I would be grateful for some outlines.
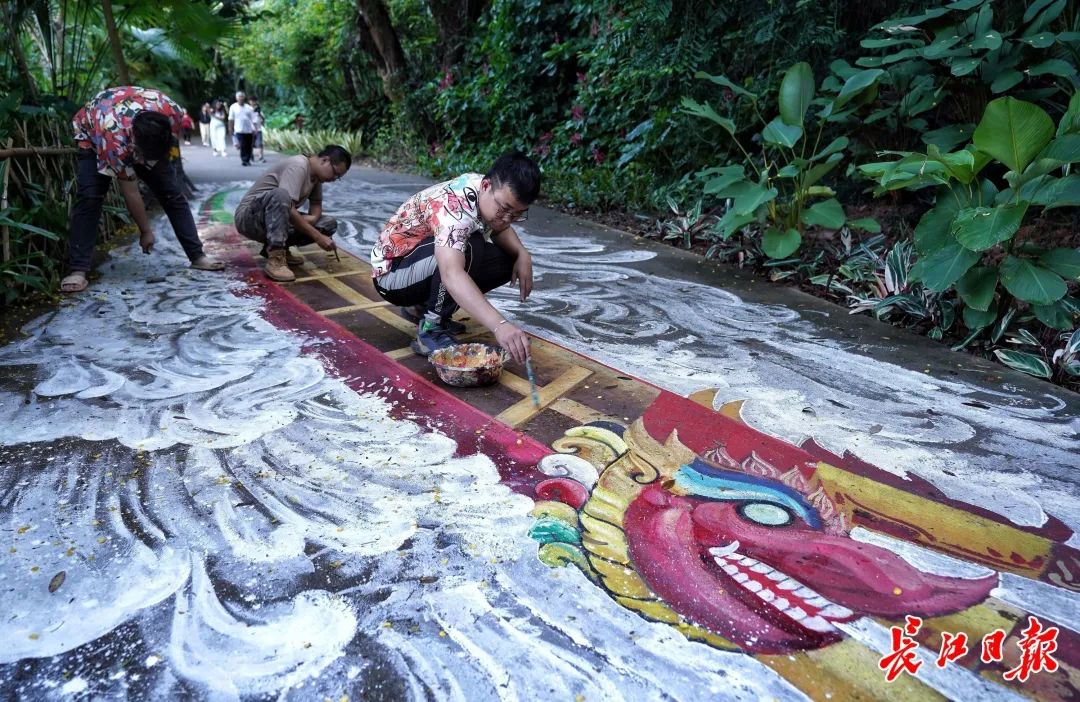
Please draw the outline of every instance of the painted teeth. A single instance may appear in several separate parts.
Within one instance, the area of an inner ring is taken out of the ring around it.
[[[825,633],[835,630],[828,619],[846,619],[854,614],[852,610],[830,602],[816,592],[781,572],[757,560],[738,553],[739,541],[735,540],[728,545],[708,549],[716,564],[728,575],[746,589],[806,628]],[[739,564],[753,572],[763,575],[775,583],[778,589],[788,591],[804,603],[819,610],[814,616],[810,616],[803,607],[791,605],[791,600],[776,595],[772,590],[753,579],[735,564]]]
[[[835,628],[827,621],[819,616],[812,616],[799,621],[801,625],[812,630],[822,632],[830,632]]]
[[[835,604],[830,604],[817,614],[822,617],[826,617],[834,619],[840,619],[852,616],[854,614],[853,611],[845,607]]]
[[[735,553],[740,545],[739,540],[734,540],[728,545],[720,547],[714,547],[709,549],[709,553],[715,558],[721,558]]]

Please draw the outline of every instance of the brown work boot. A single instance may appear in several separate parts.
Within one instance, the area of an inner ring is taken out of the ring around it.
[[[286,258],[286,250],[282,249],[270,251],[265,269],[266,275],[273,280],[281,282],[287,282],[294,281],[296,277],[294,273],[289,269]]]

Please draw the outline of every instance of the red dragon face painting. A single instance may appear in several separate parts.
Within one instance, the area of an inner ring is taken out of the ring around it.
[[[700,458],[681,445],[674,434],[661,446],[637,423],[627,429],[611,424],[578,427],[554,446],[570,455],[548,457],[564,466],[575,462],[576,474],[546,480],[537,487],[541,520],[533,535],[543,542],[541,557],[551,564],[573,560],[623,604],[650,618],[675,624],[693,638],[757,654],[775,654],[820,648],[840,641],[844,636],[836,625],[868,615],[901,620],[908,614],[927,617],[960,611],[984,600],[997,582],[996,574],[974,580],[923,573],[889,550],[850,539],[844,519],[821,489],[814,489],[795,467],[784,473],[753,455],[739,464],[718,447]],[[586,463],[596,468],[597,480],[590,487]]]

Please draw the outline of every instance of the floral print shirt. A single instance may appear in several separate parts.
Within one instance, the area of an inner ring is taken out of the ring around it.
[[[447,246],[464,253],[469,237],[478,230],[490,241],[490,231],[481,219],[477,203],[483,175],[468,172],[452,180],[434,185],[416,194],[404,203],[385,225],[371,253],[373,276],[377,277],[389,271],[393,260],[406,256],[427,239],[434,237],[436,246]]]
[[[106,89],[97,94],[73,117],[74,138],[79,148],[92,149],[96,152],[98,173],[124,180],[135,180],[134,166],[141,163],[135,152],[131,127],[133,118],[143,110],[159,112],[167,116],[172,124],[174,134],[179,135],[181,121],[185,111],[174,101],[159,91],[135,86],[120,86]]]

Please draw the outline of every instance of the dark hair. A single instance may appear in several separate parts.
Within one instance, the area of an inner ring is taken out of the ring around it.
[[[344,164],[347,172],[351,166],[352,159],[349,153],[344,147],[337,145],[327,145],[316,155],[319,157],[329,157],[331,164]]]
[[[514,150],[503,154],[494,163],[486,175],[496,188],[504,186],[509,187],[519,201],[524,205],[528,205],[535,201],[539,193],[541,181],[541,175],[538,165],[521,151]]]
[[[167,155],[172,143],[173,134],[171,121],[162,113],[146,110],[142,110],[132,119],[132,130],[134,141],[147,160],[158,160],[163,158]]]

